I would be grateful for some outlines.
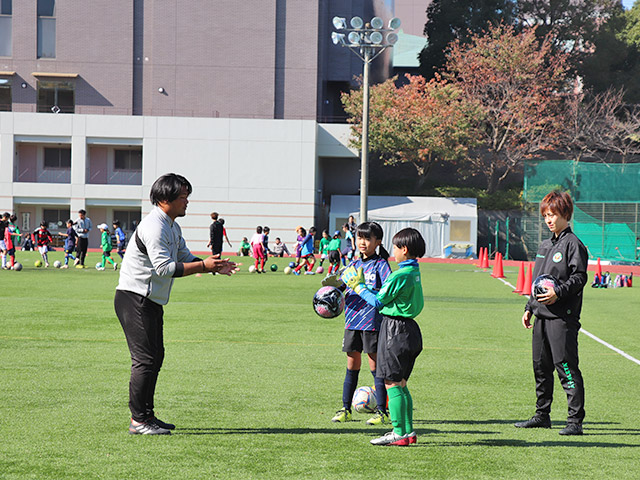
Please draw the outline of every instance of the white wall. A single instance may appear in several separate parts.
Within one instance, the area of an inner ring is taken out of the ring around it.
[[[48,198],[59,204],[69,204],[73,218],[78,209],[85,208],[90,214],[92,206],[108,212],[121,205],[141,205],[143,217],[151,208],[148,193],[154,180],[164,173],[174,172],[188,177],[194,188],[186,217],[180,220],[184,235],[192,250],[203,251],[207,245],[211,211],[217,211],[226,222],[227,232],[235,250],[243,236],[250,237],[258,224],[271,226],[271,238],[278,236],[289,243],[295,240],[294,228],[300,224],[307,227],[313,224],[318,195],[316,174],[318,149],[326,156],[355,156],[347,147],[349,127],[345,125],[319,127],[313,120],[265,120],[241,119],[42,114],[11,112],[0,112],[0,211],[14,211],[14,196],[25,204],[29,201],[40,204]],[[71,184],[13,183],[14,140],[16,136],[34,142],[45,142],[54,137],[72,137]],[[143,144],[142,185],[85,185],[87,138],[90,143]],[[111,220],[107,218],[92,218],[94,224]],[[97,246],[97,232],[90,244]],[[321,131],[322,143],[318,145],[318,131]]]

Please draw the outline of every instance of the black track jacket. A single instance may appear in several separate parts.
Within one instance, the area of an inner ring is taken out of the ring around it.
[[[583,289],[587,282],[587,264],[588,256],[586,248],[568,226],[560,235],[543,241],[540,245],[536,257],[533,275],[534,281],[539,275],[548,274],[558,279],[560,285],[556,292],[558,299],[553,305],[544,305],[538,302],[532,293],[525,307],[525,311],[531,311],[535,317],[545,319],[559,318],[579,320],[582,306],[582,298]]]

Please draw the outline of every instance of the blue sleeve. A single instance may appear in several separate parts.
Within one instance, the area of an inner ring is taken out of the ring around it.
[[[370,305],[378,310],[380,310],[384,305],[378,300],[376,295],[368,287],[361,290],[358,295]]]

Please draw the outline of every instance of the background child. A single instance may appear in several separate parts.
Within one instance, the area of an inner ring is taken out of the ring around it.
[[[124,257],[126,242],[126,235],[120,226],[119,220],[115,220],[113,223],[114,232],[116,236],[117,250],[118,255],[123,259]]]
[[[268,226],[264,226],[263,229],[263,249],[265,257],[265,261],[267,260],[268,256],[269,250],[268,246],[269,238],[268,236],[270,232],[270,228]]]
[[[75,247],[77,239],[77,233],[73,227],[74,223],[72,219],[68,219],[66,223],[67,227],[66,233],[61,233],[62,236],[66,237],[64,246],[65,258],[64,265],[60,268],[67,269],[68,267],[69,258],[75,261],[75,257],[73,254]]]
[[[413,426],[413,402],[407,384],[416,360],[422,349],[422,335],[419,327],[414,318],[422,311],[424,304],[424,297],[417,258],[422,257],[426,250],[424,239],[418,231],[412,228],[407,228],[398,232],[393,238],[393,254],[400,268],[388,277],[377,294],[373,293],[366,284],[362,269],[348,268],[343,274],[343,280],[370,305],[375,306],[383,316],[379,336],[376,376],[384,379],[389,399],[389,411],[394,430],[371,441],[372,445],[391,446],[407,446],[418,441]]]
[[[273,255],[277,257],[282,257],[286,255],[290,255],[290,253],[287,248],[286,244],[283,243],[279,237],[276,237],[275,242],[273,249],[272,254]]]
[[[390,424],[386,406],[387,398],[384,379],[376,377],[376,367],[378,336],[382,315],[364,300],[354,290],[343,285],[345,292],[345,326],[342,352],[347,353],[347,368],[343,384],[343,392],[342,396],[343,408],[339,410],[333,418],[332,422],[342,422],[349,421],[352,415],[351,408],[352,399],[358,383],[362,352],[367,352],[370,370],[374,378],[377,414],[366,422],[370,425]],[[392,272],[387,261],[389,253],[382,247],[383,231],[379,224],[372,222],[366,222],[357,227],[356,236],[360,257],[349,266],[357,270],[362,267],[366,284],[373,292],[379,291],[383,283]],[[375,252],[379,247],[380,255]]]
[[[4,243],[6,250],[6,256],[2,260],[3,265],[2,266],[3,269],[13,269],[15,260],[15,250],[11,233],[10,220],[9,214],[7,212],[5,219],[6,224],[3,235]],[[10,257],[10,262],[6,264],[6,257]]]
[[[315,227],[311,226],[309,230],[308,234],[304,235],[301,245],[300,259],[300,263],[295,267],[294,272],[295,275],[299,275],[303,266],[306,270],[305,274],[312,275],[316,273],[313,270],[315,264],[314,247],[314,238],[316,231]],[[304,229],[300,230],[304,233]]]
[[[328,258],[328,248],[331,238],[329,234],[328,230],[324,229],[322,233],[322,237],[319,244],[319,252],[321,256],[320,262],[320,266],[324,265],[323,264],[324,260]]]
[[[117,271],[117,266],[116,262],[112,259],[110,255],[112,248],[111,236],[108,228],[107,224],[103,223],[97,226],[101,233],[101,239],[102,255],[101,266],[96,269],[100,270],[104,270],[107,261],[113,265],[113,269]]]
[[[255,259],[255,271],[258,273],[264,273],[264,266],[266,259],[264,254],[263,237],[263,231],[261,226],[256,227],[256,233],[252,237],[250,242],[252,249],[253,255]]]
[[[233,248],[231,243],[227,235],[226,228],[224,227],[225,221],[223,218],[220,218],[219,221],[222,226],[222,235],[223,237],[226,241],[230,248]]]
[[[247,237],[243,237],[240,246],[238,253],[239,256],[249,256],[251,247],[250,243],[248,241]]]
[[[7,254],[10,259],[10,268],[13,269],[15,264],[15,253],[16,247],[20,242],[21,233],[17,225],[17,216],[13,213],[9,218],[8,229],[10,237],[10,240],[12,244],[12,248],[8,249]]]
[[[296,261],[295,259],[296,266],[298,266],[300,262],[301,254],[302,242],[306,233],[306,231],[302,226],[298,226],[296,229],[297,237],[297,242],[295,251],[296,257]],[[302,232],[305,232],[303,236]]]
[[[355,241],[354,236],[351,231],[348,223],[345,223],[342,228],[344,232],[346,244],[341,253],[342,255],[342,263],[346,266],[353,258],[355,250]]]
[[[340,266],[340,261],[341,257],[340,252],[341,243],[340,232],[336,230],[327,248],[330,266],[328,271],[328,275],[336,274]]]
[[[49,267],[48,256],[47,254],[48,250],[49,244],[52,243],[52,238],[51,234],[47,228],[47,222],[43,220],[40,224],[40,227],[34,231],[33,236],[33,241],[41,255],[43,262],[44,260],[45,267]]]
[[[4,270],[6,267],[6,263],[7,247],[5,239],[5,232],[8,227],[8,222],[9,216],[8,212],[6,212],[0,216],[0,252],[2,267]]]

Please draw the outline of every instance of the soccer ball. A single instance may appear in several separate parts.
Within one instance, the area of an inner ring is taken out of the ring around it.
[[[324,272],[324,268],[321,266],[320,266],[316,269],[316,273],[319,274],[325,273]]]
[[[356,412],[361,413],[371,413],[375,412],[377,405],[375,393],[371,387],[365,386],[357,389],[354,393],[352,401],[352,407]]]
[[[296,265],[295,262],[291,261],[289,264],[289,267],[293,269],[293,267],[294,269]]]
[[[13,269],[16,271],[21,271],[23,267],[21,263],[17,262],[14,265]]]
[[[270,267],[271,271],[275,272],[276,270],[277,272],[278,268],[277,264],[272,264]]]
[[[532,291],[534,296],[536,297],[547,293],[547,287],[551,287],[555,290],[558,288],[559,284],[556,278],[551,275],[544,274],[537,277],[534,281],[532,285]]]
[[[292,270],[292,268],[288,266],[284,268],[284,273],[287,275],[291,274]]]
[[[62,264],[61,263],[60,261],[56,260],[53,264],[54,267],[56,268],[60,268]]]
[[[256,269],[254,265],[250,265],[248,268],[249,273],[253,273],[257,270]]]
[[[96,269],[100,269],[102,268],[102,264],[103,263],[100,262],[96,263],[95,267]]]
[[[341,291],[335,287],[325,286],[319,289],[315,294],[313,298],[313,306],[315,313],[324,318],[334,318],[341,314],[345,306],[345,299]]]
[[[34,266],[38,268],[42,267],[43,264],[41,260],[37,260],[34,262]]]

